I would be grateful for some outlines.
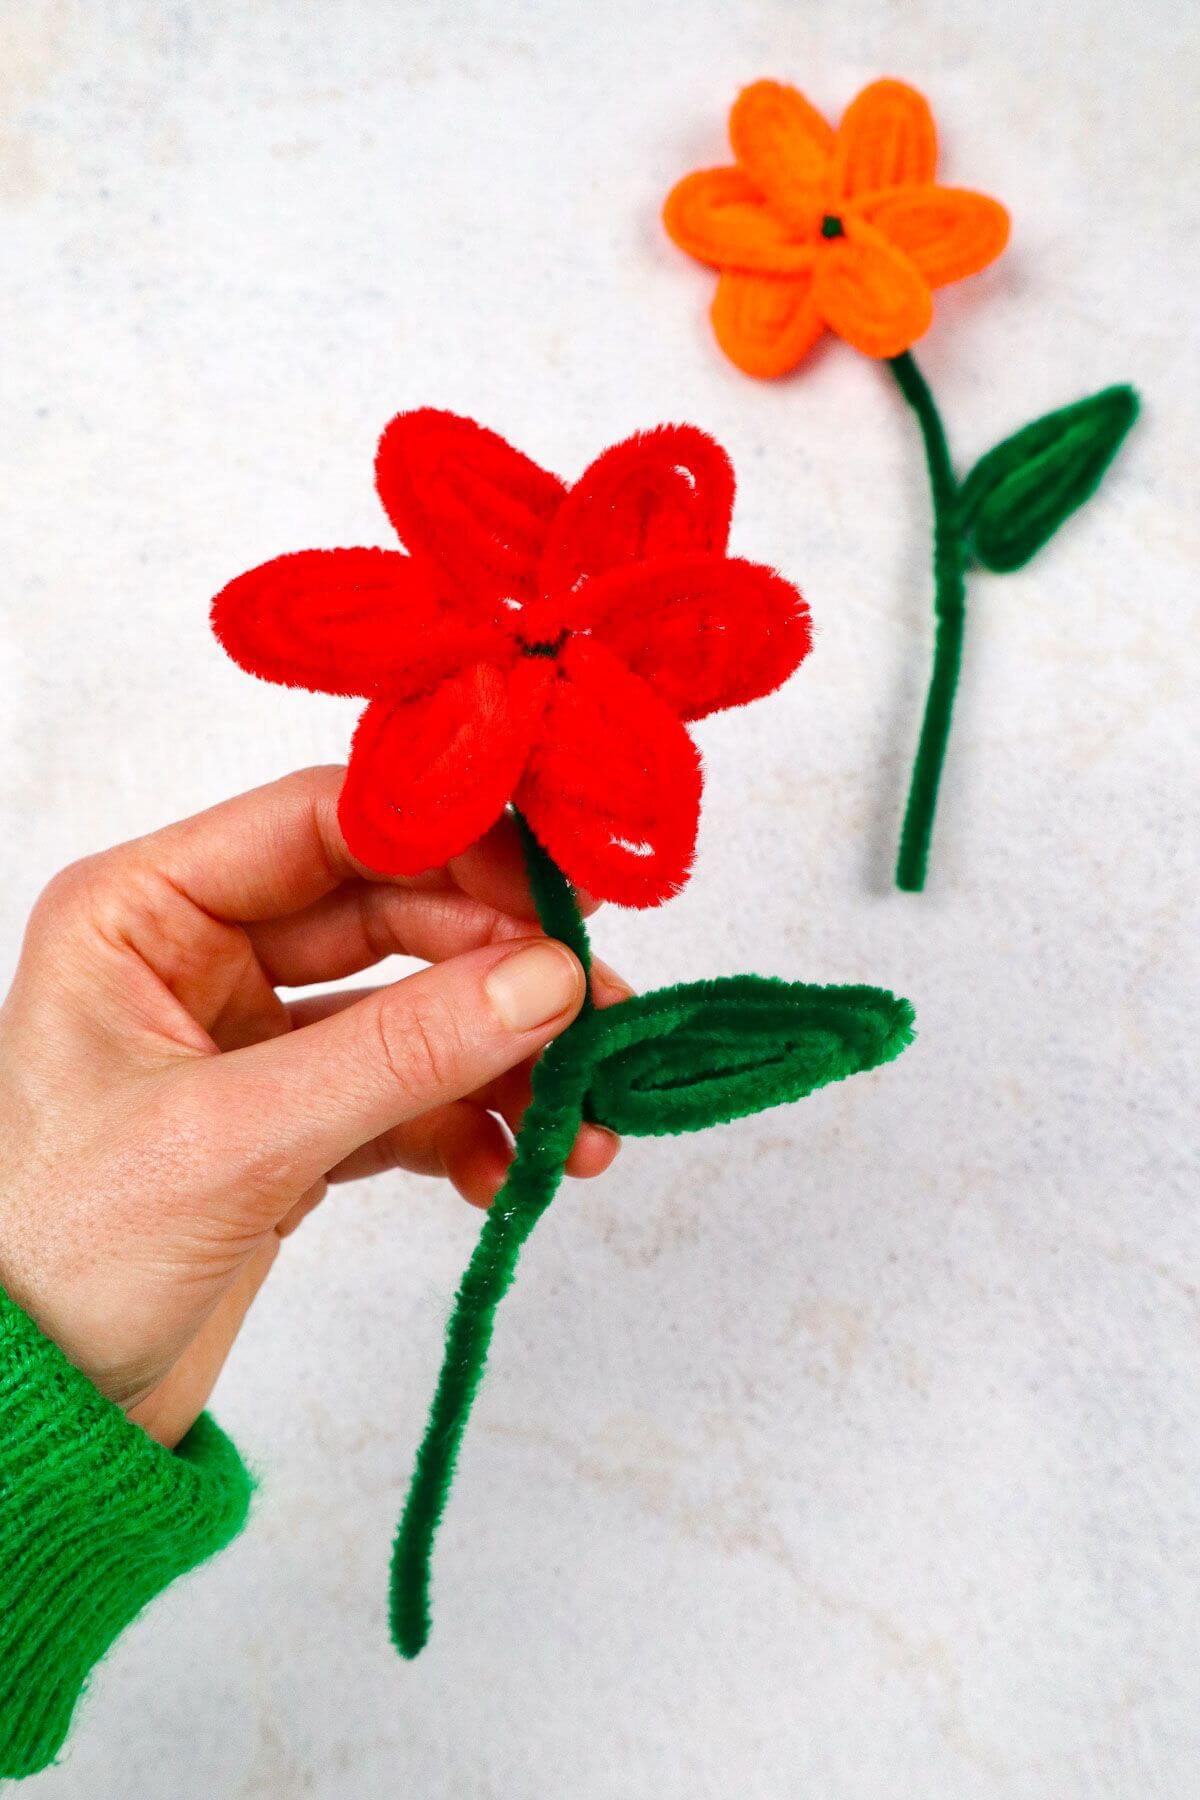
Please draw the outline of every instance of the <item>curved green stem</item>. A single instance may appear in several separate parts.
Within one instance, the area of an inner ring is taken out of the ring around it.
[[[430,1578],[434,1544],[475,1393],[482,1378],[499,1303],[513,1278],[521,1249],[555,1195],[580,1124],[591,1064],[580,1046],[576,1020],[544,1053],[534,1069],[532,1100],[522,1120],[508,1178],[489,1211],[461,1283],[447,1329],[442,1366],[393,1549],[390,1582],[389,1620],[393,1643],[404,1657],[414,1658],[426,1644],[431,1629]],[[588,969],[591,963],[587,932],[570,884],[517,814],[532,890],[544,930],[568,943]]]
[[[907,891],[921,891],[925,884],[935,812],[961,662],[965,614],[966,550],[959,520],[958,492],[944,428],[930,389],[909,352],[889,360],[899,386],[920,424],[929,471],[934,518],[935,645],[932,674],[916,758],[914,763],[895,872],[897,887]]]

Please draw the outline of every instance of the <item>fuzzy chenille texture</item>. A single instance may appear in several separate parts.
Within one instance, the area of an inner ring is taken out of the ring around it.
[[[582,1118],[582,1097],[590,1066],[584,1031],[575,1028],[556,1040],[534,1066],[531,1101],[517,1137],[514,1158],[506,1183],[489,1210],[458,1291],[448,1325],[443,1362],[393,1550],[390,1579],[389,1620],[393,1644],[410,1660],[423,1650],[431,1631],[430,1581],[434,1542],[444,1513],[470,1411],[485,1369],[498,1307],[514,1278],[521,1250],[558,1191],[567,1159]]]
[[[740,93],[729,117],[735,165],[694,171],[674,187],[663,210],[666,230],[682,249],[721,272],[711,314],[718,343],[738,368],[761,379],[784,375],[803,361],[828,328],[871,358],[894,357],[918,341],[933,320],[933,289],[976,273],[997,257],[1008,242],[1008,214],[998,202],[980,193],[936,183],[937,132],[925,97],[903,82],[887,79],[873,82],[852,101],[835,130],[795,87],[769,79],[755,82]]]
[[[1127,384],[1115,384],[1089,397],[1056,410],[1032,422],[984,454],[961,486],[960,506],[971,552],[979,563],[998,574],[1022,569],[1071,514],[1091,498],[1140,411],[1137,393]]]
[[[820,1087],[879,1066],[899,1056],[913,1039],[913,1008],[907,1000],[871,986],[818,986],[746,974],[673,986],[600,1010],[589,1007],[537,1062],[509,1176],[486,1218],[448,1322],[444,1359],[393,1551],[389,1613],[393,1643],[408,1660],[420,1654],[430,1636],[432,1558],[468,1419],[485,1369],[498,1307],[514,1278],[521,1250],[558,1191],[570,1149],[583,1116],[630,1135],[661,1135],[700,1130],[801,1098]],[[523,819],[519,821],[542,925],[568,939],[588,963],[587,933],[568,885]]]
[[[234,1446],[207,1414],[203,1414],[173,1453],[160,1446],[101,1394],[0,1290],[0,1694],[0,1778],[21,1778],[48,1766],[64,1744],[75,1707],[91,1669],[144,1606],[175,1579],[225,1546],[242,1529],[254,1485]]]
[[[213,601],[212,628],[238,665],[266,680],[365,699],[338,812],[347,843],[360,862],[386,875],[415,875],[462,852],[514,802],[572,883],[603,899],[644,908],[678,893],[691,869],[700,809],[702,763],[686,723],[771,693],[793,672],[812,646],[807,606],[792,585],[769,568],[726,554],[735,489],[725,450],[695,426],[670,425],[639,433],[605,450],[570,487],[474,420],[425,407],[395,417],[382,435],[375,466],[378,496],[409,553],[369,548],[297,552],[274,559],[236,578]]]
[[[1119,384],[1039,418],[988,450],[962,482],[956,477],[944,424],[928,383],[909,353],[890,361],[897,384],[920,424],[930,482],[934,528],[933,560],[935,632],[933,667],[897,857],[896,880],[902,891],[921,891],[926,880],[937,801],[961,666],[966,612],[966,573],[972,560],[1001,575],[1022,568],[1096,489],[1137,416],[1139,399],[1129,384]]]
[[[581,1055],[591,1055],[593,1071],[584,1114],[624,1136],[656,1136],[701,1130],[800,1099],[826,1085],[880,1066],[896,1058],[913,1040],[914,1011],[908,1000],[873,986],[792,983],[751,973],[685,983],[639,996],[588,1021],[592,1042],[581,1044]]]

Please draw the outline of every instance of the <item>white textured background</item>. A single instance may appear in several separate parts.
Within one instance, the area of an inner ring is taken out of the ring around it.
[[[782,565],[809,594],[819,648],[785,695],[699,728],[710,769],[697,877],[668,914],[604,916],[600,948],[640,983],[745,969],[892,985],[917,1004],[921,1041],[896,1067],[702,1139],[630,1145],[609,1179],[566,1194],[538,1232],[503,1320],[438,1557],[435,1639],[412,1668],[390,1652],[383,1616],[387,1551],[438,1360],[443,1319],[478,1219],[432,1186],[399,1178],[341,1193],[291,1241],[219,1389],[215,1410],[265,1478],[252,1527],[232,1550],[156,1604],[97,1673],[64,1762],[35,1791],[90,1800],[374,1800],[1183,1800],[1200,1780],[1200,1307],[1193,1154],[1196,955],[1197,34],[1186,0],[849,0],[311,0],[7,0],[0,78],[4,370],[0,962],[8,969],[34,892],[62,862],[345,747],[354,707],[258,686],[225,662],[206,633],[207,597],[235,572],[287,548],[390,540],[369,481],[376,433],[394,410],[427,401],[473,412],[566,475],[631,427],[686,416],[729,446],[741,477],[735,549]],[[944,293],[922,354],[963,460],[1039,412],[1122,377],[1143,388],[1145,414],[1101,495],[1024,574],[974,580],[967,661],[928,895],[892,893],[889,866],[929,659],[928,521],[919,444],[885,372],[837,346],[780,386],[753,385],[718,358],[705,319],[712,278],[664,242],[657,207],[675,177],[724,156],[724,115],[738,85],[763,73],[794,79],[831,112],[879,72],[906,76],[929,92],[942,127],[945,178],[1002,196],[1016,219],[1012,249],[986,276]]]

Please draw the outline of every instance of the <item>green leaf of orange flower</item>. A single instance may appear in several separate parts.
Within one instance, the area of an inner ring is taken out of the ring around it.
[[[1009,572],[1025,565],[1069,517],[1095,490],[1136,417],[1139,403],[1135,391],[1127,385],[1117,385],[1042,417],[995,446],[981,458],[962,485],[959,497],[961,522],[977,561],[995,572]]]

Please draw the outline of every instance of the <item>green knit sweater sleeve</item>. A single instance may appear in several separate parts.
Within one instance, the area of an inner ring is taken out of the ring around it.
[[[246,1520],[252,1482],[235,1448],[206,1413],[172,1453],[152,1440],[94,1387],[0,1290],[0,1779],[27,1776],[45,1767],[59,1753],[87,1675],[128,1623],[170,1582],[230,1542]]]

